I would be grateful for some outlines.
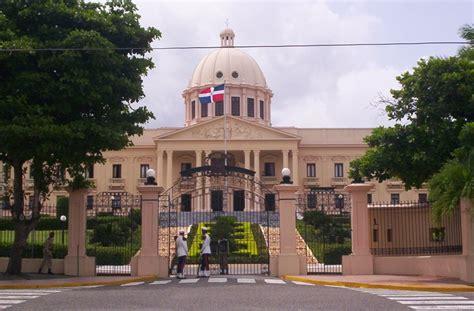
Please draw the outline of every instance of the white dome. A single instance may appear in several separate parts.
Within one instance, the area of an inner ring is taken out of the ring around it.
[[[232,84],[243,84],[267,88],[266,80],[263,73],[257,63],[252,57],[236,48],[230,47],[222,47],[203,58],[194,71],[192,77],[188,86],[189,88],[213,84],[227,83]]]

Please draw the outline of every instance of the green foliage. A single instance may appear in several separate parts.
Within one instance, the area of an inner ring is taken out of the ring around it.
[[[103,246],[121,245],[125,245],[130,238],[130,227],[128,224],[121,222],[113,222],[109,223],[101,223],[97,225],[94,231],[91,242],[93,243],[97,243]]]
[[[350,239],[350,234],[351,230],[350,227],[349,218],[344,216],[340,217],[335,215],[328,215],[323,212],[315,210],[316,211],[305,211],[303,216],[303,220],[305,224],[311,226],[314,231],[314,239],[326,243],[343,243],[346,239]]]
[[[461,146],[458,136],[465,123],[474,121],[474,56],[471,48],[457,56],[448,58],[432,57],[428,59],[421,59],[412,71],[403,73],[397,79],[402,88],[390,91],[394,100],[383,99],[388,118],[397,123],[392,127],[381,127],[374,129],[371,135],[364,139],[369,148],[365,155],[351,163],[350,177],[357,179],[365,178],[376,179],[380,182],[390,178],[399,178],[404,182],[406,188],[419,187],[428,180],[448,161],[452,158],[452,151]]]
[[[459,138],[462,146],[453,152],[454,158],[445,163],[439,172],[433,176],[429,183],[430,192],[429,197],[432,204],[433,215],[437,223],[440,223],[441,219],[444,215],[451,214],[454,209],[458,208],[461,198],[467,198],[474,202],[474,123],[472,122],[465,125],[460,133]]]
[[[131,258],[135,255],[139,248],[140,247],[135,247],[131,249],[128,247],[116,247],[94,246],[89,246],[86,251],[88,256],[96,257],[96,265],[126,265],[130,263]]]
[[[23,254],[23,258],[43,258],[43,244],[36,243],[34,244],[29,243],[25,248]],[[67,254],[67,245],[53,244],[52,253],[54,258],[63,259]],[[13,241],[9,242],[0,242],[0,257],[9,257],[11,249],[13,245]]]
[[[47,216],[42,216],[42,217],[39,221],[35,229],[38,230],[62,230],[65,225],[57,218],[55,218]],[[15,224],[12,218],[0,218],[0,231],[5,230],[15,230]]]
[[[350,243],[347,243],[343,244],[331,244],[325,245],[325,248],[321,250],[321,254],[318,258],[322,258],[322,262],[327,265],[336,264],[342,264],[342,256],[351,254],[351,245]]]
[[[230,251],[236,251],[238,248],[236,240],[235,232],[235,228],[237,224],[236,218],[231,216],[220,216],[215,218],[215,223],[211,224],[210,229],[211,229],[210,233],[211,241],[213,241],[215,245],[220,240],[224,238],[228,240]]]
[[[68,216],[69,202],[69,198],[67,197],[58,197],[56,206],[56,210],[57,218],[59,218],[63,215],[65,215],[67,218]]]

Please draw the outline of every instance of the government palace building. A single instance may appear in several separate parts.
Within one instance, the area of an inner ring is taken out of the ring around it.
[[[234,166],[254,171],[254,178],[269,189],[282,181],[281,170],[286,167],[291,170],[291,180],[303,191],[317,187],[331,187],[337,192],[352,182],[348,175],[350,162],[364,154],[368,147],[362,140],[371,133],[372,128],[300,128],[292,126],[272,127],[272,103],[273,92],[267,84],[264,74],[255,60],[249,55],[234,47],[234,32],[229,28],[220,33],[221,47],[204,57],[193,71],[189,82],[182,94],[185,107],[184,127],[165,127],[145,130],[142,136],[132,137],[133,145],[122,150],[104,152],[106,164],[97,164],[89,169],[88,176],[96,187],[89,189],[88,204],[93,204],[94,196],[102,192],[124,192],[136,194],[138,186],[145,182],[147,169],[155,169],[157,184],[167,190],[180,178],[182,171],[206,165],[210,153],[222,153],[226,150]],[[369,202],[425,201],[427,189],[415,189],[406,191],[400,181],[391,180],[381,183],[375,182],[376,186],[368,196]],[[199,94],[202,90],[223,84],[224,88],[223,101],[212,101],[207,104],[201,104]],[[27,169],[25,175],[25,188],[27,196],[32,194],[32,184]],[[56,201],[57,196],[67,196],[67,191],[53,191],[50,201]],[[223,209],[233,210],[232,203]]]

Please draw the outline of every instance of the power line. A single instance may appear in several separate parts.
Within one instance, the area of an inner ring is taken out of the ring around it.
[[[223,46],[180,46],[158,47],[145,48],[143,47],[116,47],[86,48],[88,47],[80,48],[60,48],[62,47],[54,48],[0,48],[0,52],[42,52],[49,51],[53,52],[58,51],[103,51],[108,50],[123,51],[160,50],[199,50],[225,48],[238,48],[242,49],[261,48],[307,48],[330,47],[352,47],[375,46],[408,46],[431,45],[472,45],[472,43],[467,41],[420,41],[416,42],[390,42],[368,43],[327,43],[305,44],[291,44],[269,45],[249,45]]]

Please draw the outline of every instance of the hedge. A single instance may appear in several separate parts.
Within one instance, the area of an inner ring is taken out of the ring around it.
[[[60,219],[54,217],[46,216],[41,216],[41,217],[35,230],[61,230],[64,228],[68,229],[67,228],[67,221],[64,223],[60,221]],[[15,230],[15,225],[11,218],[0,218],[0,231],[5,230]]]
[[[116,247],[94,246],[88,246],[86,251],[88,256],[96,257],[96,265],[126,265],[130,263],[131,259],[136,253],[138,250],[138,248],[123,247]]]

